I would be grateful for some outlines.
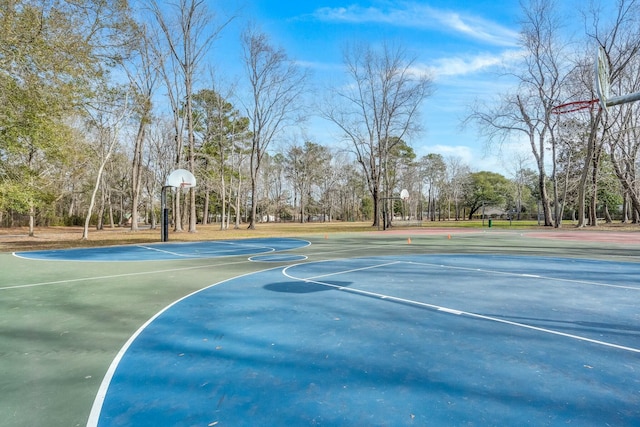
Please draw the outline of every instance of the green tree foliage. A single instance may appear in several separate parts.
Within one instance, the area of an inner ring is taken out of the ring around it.
[[[494,172],[483,171],[481,172],[471,173],[465,185],[464,198],[464,204],[469,210],[469,219],[483,206],[499,206],[503,207],[509,198],[512,191],[512,186],[510,181],[502,175]]]
[[[387,193],[386,197],[391,197],[393,192],[397,188],[400,179],[402,175],[408,168],[412,166],[416,158],[416,154],[413,148],[400,138],[392,138],[391,148],[389,150],[387,164],[385,169],[386,173],[385,178],[385,188],[387,189]]]
[[[421,176],[426,188],[428,205],[427,206],[428,216],[431,221],[435,220],[436,214],[436,201],[439,199],[440,193],[444,185],[444,181],[446,176],[446,164],[442,155],[438,154],[430,153],[420,159]]]
[[[65,154],[73,143],[70,117],[81,113],[83,104],[90,98],[93,83],[105,76],[106,65],[115,63],[126,38],[125,26],[130,22],[123,13],[127,3],[116,1],[98,1],[70,2],[18,0],[0,0],[0,146],[0,208],[10,209],[33,216],[36,210],[46,205],[53,197],[56,175],[64,169],[58,166],[70,157]]]
[[[306,222],[308,213],[308,209],[314,200],[312,199],[313,186],[319,184],[321,180],[325,179],[324,174],[326,170],[326,166],[330,161],[330,153],[327,147],[318,144],[310,141],[305,141],[303,146],[291,146],[285,155],[289,166],[286,171],[287,175],[292,181],[296,198],[299,206],[300,222]]]
[[[214,90],[210,89],[203,89],[194,95],[193,103],[194,121],[194,129],[200,140],[196,153],[198,167],[196,173],[202,178],[203,186],[207,192],[212,189],[216,191],[222,208],[221,215],[225,218],[228,201],[227,194],[231,187],[230,183],[233,175],[238,173],[230,162],[231,155],[239,150],[246,150],[246,142],[249,138],[249,120],[241,115],[226,99]],[[205,218],[208,211],[207,199],[205,197]],[[226,228],[225,222],[221,220],[221,228]]]

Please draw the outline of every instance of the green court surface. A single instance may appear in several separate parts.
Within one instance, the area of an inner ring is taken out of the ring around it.
[[[311,243],[279,254],[293,255],[272,258],[244,253],[233,255],[159,260],[91,261],[32,260],[5,253],[0,254],[0,416],[3,426],[85,426],[104,377],[117,354],[134,333],[151,318],[179,299],[218,282],[280,266],[372,256],[432,254],[497,254],[539,257],[593,259],[626,263],[640,262],[640,233],[594,232],[579,230],[513,232],[501,230],[412,229],[306,236],[299,237]],[[640,347],[640,337],[633,347]]]

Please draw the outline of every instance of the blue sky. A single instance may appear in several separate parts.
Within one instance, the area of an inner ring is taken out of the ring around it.
[[[485,141],[479,139],[475,128],[460,129],[460,124],[470,105],[476,98],[490,98],[512,86],[514,81],[500,75],[501,65],[517,55],[520,7],[517,0],[498,1],[478,0],[425,0],[403,1],[371,0],[299,0],[295,1],[273,0],[244,0],[243,6],[239,6],[239,17],[217,43],[218,54],[225,56],[226,66],[218,67],[218,71],[234,69],[233,62],[239,61],[239,50],[233,55],[224,47],[226,43],[237,43],[237,33],[250,19],[264,32],[269,35],[273,44],[284,49],[288,55],[310,69],[315,83],[320,87],[328,81],[336,82],[345,77],[341,70],[343,48],[347,42],[367,42],[373,44],[388,41],[404,46],[416,60],[416,65],[433,75],[435,93],[424,104],[421,117],[425,132],[409,141],[419,156],[433,153],[458,156],[475,170],[490,170],[508,175],[511,168],[498,155],[486,153]],[[328,122],[315,119],[309,122],[308,137],[319,143],[334,144],[340,133]]]

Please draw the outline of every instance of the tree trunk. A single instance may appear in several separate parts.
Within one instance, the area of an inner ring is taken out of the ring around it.
[[[145,111],[141,117],[135,141],[131,175],[132,179],[131,194],[132,203],[131,210],[131,231],[138,231],[138,208],[142,177],[142,154],[147,120],[147,112]]]
[[[183,232],[182,219],[181,196],[180,189],[175,189],[174,206],[174,232]]]
[[[35,209],[33,205],[32,204],[29,208],[29,229],[28,233],[29,237],[34,237],[35,233],[34,231],[35,227]]]
[[[225,174],[221,173],[221,189],[220,193],[221,199],[221,222],[220,229],[223,230],[228,228],[228,222],[225,223],[226,212],[227,206],[226,185],[224,175]]]
[[[633,183],[628,181],[624,174],[623,174],[617,159],[615,155],[615,150],[612,146],[610,152],[610,156],[613,166],[614,166],[614,170],[620,181],[620,182],[630,198],[633,209],[633,214],[634,222],[637,222],[638,214],[640,211],[640,199],[634,188]]]
[[[209,210],[210,198],[210,193],[209,189],[204,191],[203,212],[202,221],[202,225],[207,225],[208,223]]]
[[[253,168],[252,166],[251,177],[251,204],[250,211],[249,224],[248,229],[255,229],[256,224],[257,206],[257,184],[256,179]]]
[[[541,202],[543,210],[544,222],[544,226],[554,226],[554,220],[551,214],[551,208],[549,199],[546,188],[546,175],[543,170],[539,175],[539,185],[541,197]]]

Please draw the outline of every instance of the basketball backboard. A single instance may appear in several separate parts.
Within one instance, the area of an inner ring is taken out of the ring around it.
[[[609,99],[610,89],[610,71],[608,59],[605,51],[603,47],[599,45],[596,60],[595,81],[596,91],[601,108],[606,112],[607,110],[607,103]]]
[[[184,169],[177,169],[172,172],[167,178],[166,182],[166,186],[170,187],[183,188],[190,188],[196,186],[196,179],[193,174],[189,171]]]

